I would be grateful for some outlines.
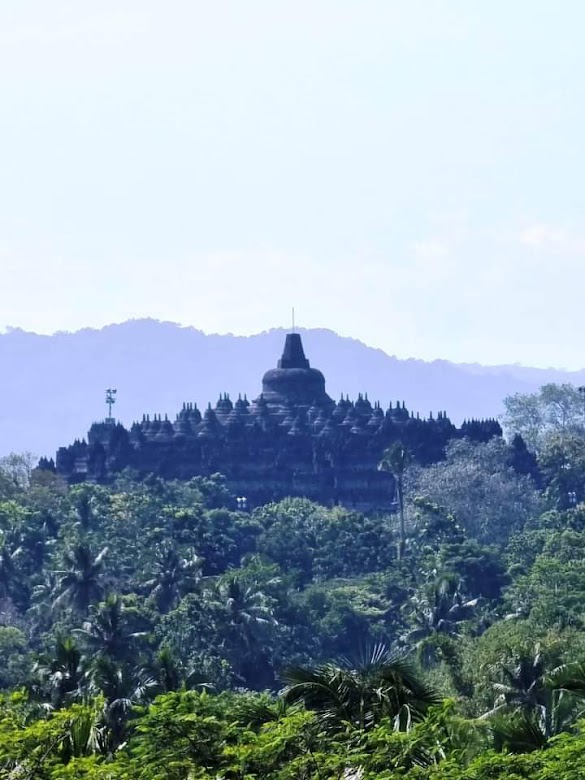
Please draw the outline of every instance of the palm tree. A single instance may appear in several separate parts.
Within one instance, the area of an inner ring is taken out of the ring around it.
[[[472,695],[471,681],[462,674],[460,639],[463,625],[475,615],[480,599],[466,599],[452,579],[442,577],[438,582],[419,591],[410,599],[412,627],[401,639],[406,645],[415,650],[422,665],[427,668],[442,660],[446,666],[454,687],[459,695],[467,697]]]
[[[547,672],[545,657],[538,644],[530,651],[526,649],[519,653],[511,664],[501,665],[499,671],[501,682],[494,683],[494,690],[497,694],[492,708],[481,717],[485,719],[496,719],[492,728],[496,745],[522,752],[542,746],[549,738],[569,729],[578,717],[583,716],[577,703],[585,697],[585,662],[574,662],[557,666]],[[501,718],[507,715],[507,721]]]
[[[174,607],[183,595],[201,581],[202,573],[203,559],[190,549],[187,557],[181,557],[175,548],[170,543],[164,543],[158,546],[156,553],[156,571],[154,577],[145,582],[144,586],[155,601],[160,611],[166,612]]]
[[[421,720],[431,705],[439,703],[440,698],[434,690],[419,680],[411,665],[402,657],[391,653],[383,644],[377,644],[365,658],[357,663],[344,660],[339,663],[327,663],[311,668],[293,667],[286,670],[283,677],[287,685],[282,694],[287,702],[303,701],[306,707],[317,712],[324,727],[333,730],[341,730],[350,725],[361,730],[371,729],[384,718],[392,719],[396,731],[408,730],[413,723]]]
[[[274,682],[271,654],[273,649],[268,630],[278,625],[273,613],[272,599],[259,589],[256,583],[248,584],[242,578],[228,573],[205,592],[210,606],[217,616],[217,620],[223,651],[227,654],[234,673],[245,686],[252,680],[262,679],[268,687]]]
[[[64,704],[81,698],[81,692],[85,671],[81,652],[73,638],[69,637],[57,637],[52,656],[41,656],[33,667],[33,673],[37,675],[41,685],[49,695],[51,705],[57,709],[61,708]]]
[[[35,632],[41,632],[48,629],[52,623],[51,609],[53,604],[55,594],[58,590],[59,579],[55,571],[48,571],[44,573],[43,580],[32,589],[31,605],[27,613],[27,618],[31,618]]]
[[[85,491],[78,495],[75,508],[80,527],[85,531],[88,529],[93,519],[94,498],[89,492]]]
[[[110,658],[102,655],[97,657],[92,664],[89,690],[92,695],[103,694],[105,701],[102,715],[104,730],[103,738],[104,744],[104,752],[113,753],[124,741],[127,731],[127,724],[133,707],[148,700],[151,692],[154,688],[154,682],[149,678],[135,675],[127,665],[117,663]]]
[[[107,752],[104,742],[104,730],[102,722],[102,714],[97,706],[95,701],[77,710],[74,716],[70,720],[65,736],[61,743],[60,750],[60,760],[66,765],[72,758]]]
[[[54,573],[58,576],[57,595],[53,603],[53,609],[68,603],[79,612],[83,614],[87,613],[89,605],[98,601],[103,595],[104,589],[101,580],[104,567],[104,559],[109,548],[105,547],[94,557],[90,546],[84,543],[79,543],[64,555],[65,568]]]
[[[227,616],[230,626],[241,629],[244,634],[249,637],[253,634],[255,628],[264,625],[276,625],[269,599],[263,592],[250,585],[243,584],[236,575],[228,575],[221,579],[215,589],[214,594],[216,600],[221,605]]]
[[[496,695],[494,706],[483,717],[490,717],[504,712],[516,714],[530,714],[544,705],[546,701],[545,664],[545,659],[538,643],[532,652],[525,650],[519,653],[511,664],[501,664],[498,670],[501,682],[492,683]]]
[[[97,605],[91,605],[89,609],[89,619],[84,622],[82,628],[74,630],[83,640],[91,656],[100,656],[108,658],[114,661],[122,661],[130,655],[134,639],[145,636],[145,632],[130,632],[128,628],[123,599],[118,594],[112,594],[107,597],[105,601]]]
[[[407,644],[417,649],[421,654],[423,662],[428,663],[433,657],[432,653],[433,645],[437,644],[435,640],[440,637],[459,638],[462,624],[472,618],[480,600],[476,598],[471,600],[466,600],[454,583],[447,578],[442,578],[429,588],[417,594],[411,599],[411,603],[414,607],[413,616],[415,626],[403,638]]]
[[[163,647],[156,655],[154,662],[143,667],[141,674],[142,679],[152,681],[154,695],[181,690],[190,690],[196,688],[213,688],[202,676],[193,670],[189,671],[175,658],[171,650],[167,647]]]
[[[12,551],[7,543],[3,542],[0,547],[0,598],[10,598],[14,595],[19,583],[19,575],[18,560],[23,551],[20,546]]]
[[[404,505],[404,477],[410,461],[410,456],[404,444],[400,442],[394,442],[391,446],[386,449],[378,466],[378,470],[390,472],[395,480],[396,500],[399,509],[400,531],[400,541],[398,551],[398,558],[401,559],[404,555],[406,543],[406,531]]]

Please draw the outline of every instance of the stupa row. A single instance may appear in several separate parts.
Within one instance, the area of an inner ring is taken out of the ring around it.
[[[241,395],[234,403],[226,393],[201,413],[195,403],[185,402],[173,421],[160,415],[144,415],[142,421],[134,423],[129,430],[111,418],[92,425],[87,438],[57,451],[56,470],[71,483],[85,480],[108,482],[124,469],[130,469],[139,476],[153,473],[163,477],[184,479],[222,473],[234,495],[246,498],[249,507],[287,496],[305,496],[326,505],[342,504],[364,510],[389,510],[393,507],[395,490],[392,476],[378,468],[384,450],[394,441],[403,441],[414,459],[425,466],[442,458],[448,440],[465,436],[480,442],[502,433],[496,420],[471,420],[456,428],[443,410],[425,419],[407,409],[404,402],[390,403],[386,409],[362,394],[354,401],[342,396],[337,403],[326,394],[324,374],[308,364],[299,333],[288,334],[278,366],[264,374],[261,394],[251,402]]]

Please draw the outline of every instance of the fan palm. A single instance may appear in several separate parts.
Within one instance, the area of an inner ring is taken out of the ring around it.
[[[491,733],[495,750],[501,752],[505,749],[509,753],[526,753],[544,748],[547,742],[547,738],[538,724],[532,716],[524,714],[518,714],[508,717],[499,716],[494,719],[491,725]]]
[[[89,545],[80,542],[64,555],[65,568],[54,573],[58,576],[57,597],[52,604],[55,609],[67,603],[82,614],[87,613],[89,605],[98,601],[103,595],[104,589],[101,581],[104,568],[104,560],[109,548],[105,547],[95,557]]]
[[[383,644],[377,644],[363,660],[354,664],[347,660],[336,663],[327,663],[311,668],[293,667],[286,670],[283,677],[287,685],[282,694],[287,702],[303,701],[306,707],[318,713],[324,728],[339,730],[349,725],[362,730],[372,728],[383,718],[391,719],[396,730],[404,731],[423,718],[429,706],[439,703],[440,698],[434,690],[420,681],[412,667],[403,657],[393,654]]]

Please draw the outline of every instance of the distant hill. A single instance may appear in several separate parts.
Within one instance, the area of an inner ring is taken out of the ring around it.
[[[260,394],[262,373],[274,366],[281,353],[285,332],[279,329],[249,337],[226,335],[207,335],[195,329],[152,320],[135,320],[97,330],[90,329],[44,336],[15,329],[0,335],[0,456],[11,451],[31,451],[36,454],[52,455],[58,446],[84,436],[91,422],[105,416],[104,389],[116,386],[119,395],[114,414],[127,425],[145,412],[175,415],[184,400],[196,401],[200,407],[216,401],[220,392],[247,394],[250,399]],[[507,366],[456,365],[447,361],[402,360],[350,338],[345,338],[325,329],[302,330],[306,353],[312,365],[325,373],[329,395],[337,399],[342,391],[354,399],[360,391],[387,406],[389,401],[405,400],[408,408],[425,414],[445,409],[456,423],[464,418],[496,416],[501,413],[503,397],[514,392],[530,392],[546,382],[572,382],[585,385],[585,370],[577,372]]]

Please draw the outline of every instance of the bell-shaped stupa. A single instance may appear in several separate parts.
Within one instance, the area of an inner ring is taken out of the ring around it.
[[[275,369],[271,369],[265,373],[262,382],[262,396],[270,407],[291,407],[332,406],[333,402],[326,392],[324,375],[318,370],[310,367],[310,363],[305,356],[300,333],[289,333],[286,337],[283,353]]]

